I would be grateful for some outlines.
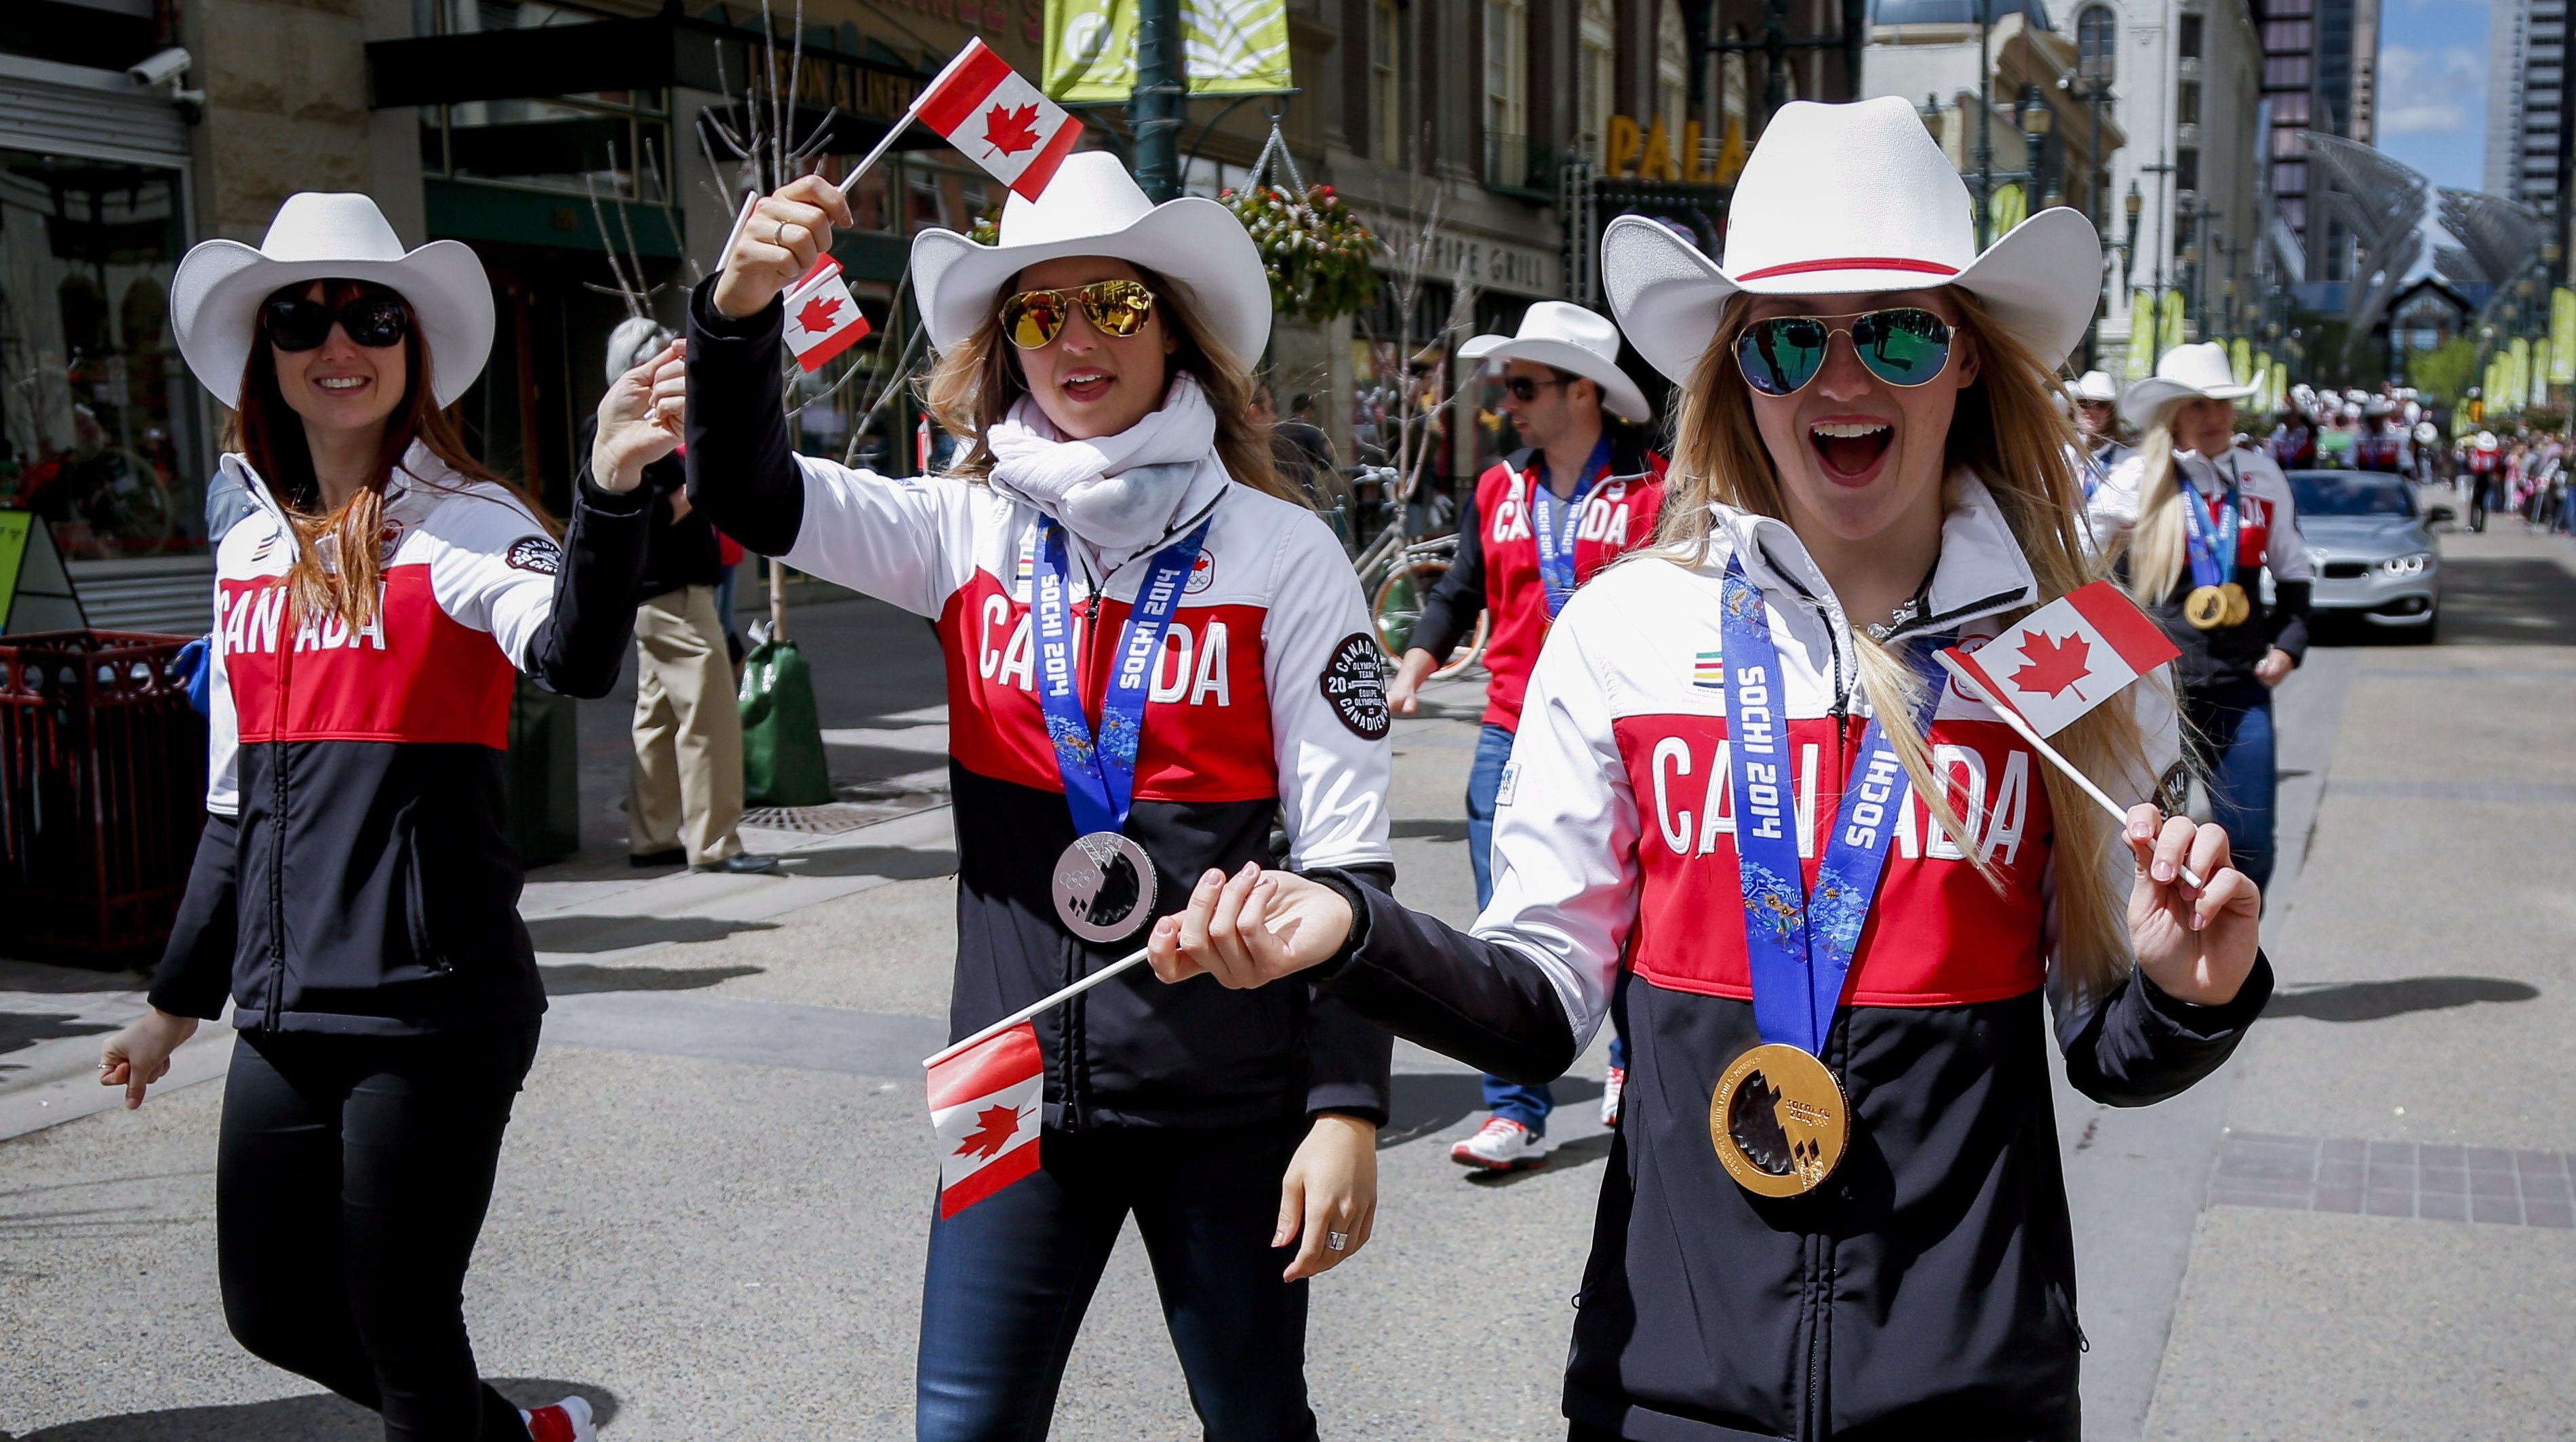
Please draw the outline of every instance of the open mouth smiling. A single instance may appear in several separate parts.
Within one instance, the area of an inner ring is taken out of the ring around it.
[[[1840,418],[1810,423],[1807,436],[1825,476],[1837,484],[1853,486],[1865,484],[1873,478],[1893,443],[1893,428],[1889,422],[1873,418]]]

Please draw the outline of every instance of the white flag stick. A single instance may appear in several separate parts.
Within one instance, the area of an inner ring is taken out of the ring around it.
[[[1109,966],[1097,971],[937,1052],[923,1060],[923,1067],[929,1068],[966,1051],[997,1035],[1029,1020],[1038,1014],[1126,971],[1147,958],[1147,951],[1141,949]]]
[[[717,265],[721,268],[742,234],[753,214],[761,195],[756,187],[747,191],[744,201],[736,219],[717,257]]]
[[[926,88],[923,92],[898,120],[891,125],[874,147],[846,174],[835,184],[845,197],[852,185],[872,167],[893,145],[913,121],[924,99],[931,93],[931,88]]]
[[[2076,784],[2118,822],[2125,826],[2128,813],[2088,777],[2074,766],[2046,740],[2009,704],[1987,695],[1961,666],[1947,654],[1937,649],[1933,654],[1953,678],[1953,682],[1987,703],[1994,712],[2061,772]],[[2179,868],[2182,878],[2195,889],[2204,889],[2208,883],[2186,865]]]

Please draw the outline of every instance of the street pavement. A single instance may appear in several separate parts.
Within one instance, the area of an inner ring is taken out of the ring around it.
[[[2571,956],[2576,756],[2549,745],[2576,692],[2576,550],[2504,528],[2447,539],[2451,593],[2440,646],[2324,645],[2280,693],[2285,852],[2265,928],[2283,996],[2228,1070],[2162,1107],[2116,1112],[2058,1089],[2088,1336],[2088,1439],[2564,1437],[2576,1388],[2563,1362],[2576,1237],[2568,1225]],[[942,1039],[955,925],[938,662],[924,623],[864,601],[797,607],[791,626],[814,662],[840,802],[745,834],[786,859],[782,878],[635,872],[623,863],[623,701],[583,706],[583,853],[532,875],[526,907],[554,998],[545,1045],[517,1111],[467,1302],[484,1370],[522,1402],[582,1391],[620,1439],[908,1436],[920,1262],[936,1171],[917,1061]],[[88,1078],[98,1034],[137,1009],[139,980],[0,962],[0,1442],[233,1442],[374,1437],[366,1415],[244,1355],[224,1334],[213,1271],[211,1165],[225,1037],[211,1026],[140,1113],[118,1112]],[[1607,1137],[1596,1124],[1600,1047],[1561,1086],[1554,1164],[1494,1182],[1461,1174],[1445,1150],[1481,1118],[1472,1074],[1400,1045],[1396,1117],[1381,1142],[1381,1211],[1372,1245],[1314,1285],[1308,1370],[1327,1437],[1557,1438],[1556,1390]],[[1196,1436],[1141,1251],[1129,1236],[1114,1259],[1072,1358],[1053,1435],[1073,1440]],[[1479,684],[1455,681],[1396,731],[1395,831],[1403,898],[1460,923],[1473,911],[1459,800],[1475,737]]]

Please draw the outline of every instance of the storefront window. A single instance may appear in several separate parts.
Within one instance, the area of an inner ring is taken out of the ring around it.
[[[49,527],[59,550],[72,560],[179,554],[203,549],[203,469],[207,461],[196,391],[172,338],[168,297],[172,273],[185,245],[181,179],[175,170],[0,149],[0,506],[33,510]]]
[[[423,174],[498,182],[609,200],[662,204],[672,200],[672,152],[665,91],[640,90],[599,92],[538,99],[482,101],[421,106]]]

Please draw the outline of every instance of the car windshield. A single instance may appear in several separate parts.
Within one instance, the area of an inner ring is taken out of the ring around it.
[[[2417,514],[2404,480],[2392,475],[2348,472],[2293,472],[2288,475],[2299,516],[2381,516],[2402,517]]]

